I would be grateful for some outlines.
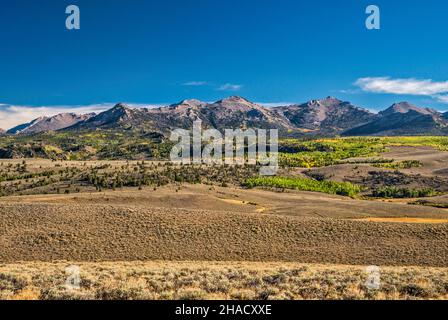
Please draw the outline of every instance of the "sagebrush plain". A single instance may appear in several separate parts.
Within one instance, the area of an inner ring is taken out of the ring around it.
[[[447,140],[443,138],[365,138],[323,139],[305,142],[290,140],[282,141],[280,169],[276,178],[258,178],[258,168],[249,166],[177,166],[162,160],[73,160],[36,158],[0,160],[0,167],[0,264],[0,290],[2,299],[446,299],[448,287],[448,201]],[[81,269],[81,288],[68,292],[65,287],[65,267],[77,264]],[[380,266],[382,283],[378,291],[366,288],[367,266]]]

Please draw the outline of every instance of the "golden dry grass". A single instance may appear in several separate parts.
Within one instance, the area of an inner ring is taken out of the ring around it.
[[[0,265],[0,299],[24,300],[45,299],[90,299],[137,300],[206,299],[253,300],[276,299],[288,300],[315,299],[448,299],[448,269],[407,267],[403,268],[382,268],[380,274],[379,290],[370,288],[365,285],[369,275],[364,266],[309,265],[289,263],[207,262],[190,262],[121,262],[99,263],[79,263],[81,280],[79,290],[68,290],[65,285],[67,277],[66,268],[74,263],[29,263]]]
[[[448,219],[440,219],[418,218],[414,218],[402,217],[394,218],[396,217],[391,218],[383,217],[371,217],[369,218],[359,219],[359,221],[382,222],[401,223],[411,223],[432,224],[439,224],[448,223]]]

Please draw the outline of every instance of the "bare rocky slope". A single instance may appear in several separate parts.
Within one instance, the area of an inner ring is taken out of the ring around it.
[[[85,121],[95,115],[93,114],[78,115],[73,113],[64,113],[49,117],[41,117],[34,120],[28,123],[17,126],[7,131],[8,134],[30,134],[43,132],[50,131],[55,131],[70,127],[77,123]]]
[[[308,131],[320,131],[337,133],[369,122],[377,118],[376,115],[364,109],[354,106],[349,102],[345,102],[332,97],[327,97],[326,99],[320,100],[313,100],[301,105],[294,105],[275,108],[275,112],[288,119],[293,126]]]
[[[347,130],[344,134],[348,136],[359,135],[375,135],[379,136],[394,135],[444,135],[448,134],[448,120],[445,115],[432,109],[424,108],[420,108],[406,102],[402,102],[393,105],[389,108],[383,111],[372,121],[366,124]]]

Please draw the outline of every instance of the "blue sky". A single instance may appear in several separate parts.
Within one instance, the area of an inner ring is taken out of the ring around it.
[[[53,113],[62,109],[101,108],[120,101],[138,104],[166,104],[190,98],[212,101],[231,95],[240,95],[257,102],[270,103],[302,102],[331,95],[370,109],[383,109],[395,102],[406,100],[418,105],[448,110],[448,21],[448,2],[440,0],[412,1],[315,0],[311,1],[289,0],[134,0],[130,1],[106,0],[3,0],[0,5],[0,114],[0,128],[43,113]],[[65,28],[65,8],[72,3],[78,5],[81,12],[81,30],[70,31]],[[381,8],[381,30],[367,30],[365,26],[365,9],[371,3]]]

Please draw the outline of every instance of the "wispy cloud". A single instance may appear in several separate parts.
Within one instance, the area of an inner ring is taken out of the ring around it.
[[[200,86],[204,86],[208,84],[206,81],[188,81],[190,82],[186,82],[181,85],[186,86],[191,86],[195,87],[194,86],[198,87]]]
[[[365,92],[382,93],[406,95],[427,96],[431,97],[441,102],[448,103],[448,95],[444,95],[448,93],[448,81],[437,82],[430,79],[421,80],[413,78],[403,79],[393,79],[389,77],[367,77],[358,79],[354,84],[359,87]]]
[[[448,95],[437,95],[433,97],[438,100],[438,101],[442,103],[447,103],[448,105]]]
[[[220,91],[229,91],[233,92],[241,90],[243,87],[243,85],[239,84],[227,83],[220,85],[217,84],[212,82],[202,81],[189,81],[181,84],[182,86],[193,87],[204,87],[206,86],[211,87],[215,87],[215,90]]]
[[[226,83],[217,88],[218,91],[238,91],[242,89],[243,85],[238,84]]]
[[[0,128],[5,129],[10,129],[20,124],[27,123],[37,118],[44,116],[53,116],[62,113],[74,113],[78,114],[99,113],[111,108],[116,104],[110,103],[104,103],[102,104],[96,104],[84,106],[29,106],[5,104],[0,104]],[[147,105],[130,103],[129,106],[134,108],[149,107],[157,107],[161,105]]]
[[[266,107],[270,108],[275,107],[284,106],[288,106],[296,104],[297,103],[289,102],[256,102],[256,104]]]
[[[341,90],[334,90],[334,92],[344,94],[348,94],[352,95],[361,93],[363,91],[359,89],[343,89]]]

